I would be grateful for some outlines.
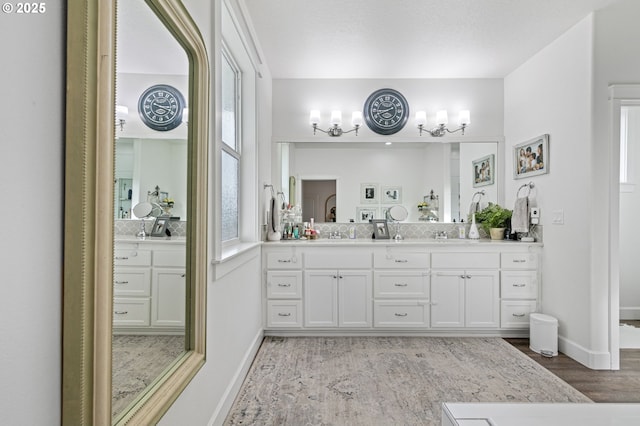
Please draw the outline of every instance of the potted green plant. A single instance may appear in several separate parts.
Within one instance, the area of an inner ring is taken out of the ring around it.
[[[492,239],[504,239],[504,232],[512,216],[512,211],[504,208],[497,204],[489,203],[488,206],[475,214],[475,218],[476,220],[486,232],[490,234]]]

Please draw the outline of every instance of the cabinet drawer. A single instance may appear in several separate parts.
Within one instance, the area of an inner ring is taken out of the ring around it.
[[[529,314],[536,311],[536,301],[501,301],[501,328],[529,328]]]
[[[276,252],[268,252],[266,255],[266,264],[267,268],[272,269],[300,269],[302,265],[299,263],[298,258],[292,251],[278,251]]]
[[[537,269],[538,265],[538,257],[537,253],[502,253],[501,258],[501,267],[504,269]]]
[[[374,275],[374,298],[394,298],[409,299],[413,298],[428,299],[429,295],[429,285],[430,277],[428,271],[376,271]]]
[[[382,269],[398,268],[409,269],[421,269],[428,268],[430,261],[428,253],[412,252],[376,251],[374,254],[374,267]]]
[[[362,269],[370,269],[372,266],[372,254],[369,250],[363,249],[350,249],[338,248],[340,249],[320,250],[310,250],[304,253],[304,264],[305,268],[314,269],[312,268],[351,269],[359,268]]]
[[[500,264],[500,253],[456,253],[450,252],[448,253],[432,253],[431,263],[433,268],[454,269],[498,269]]]
[[[374,327],[399,327],[403,328],[410,327],[428,327],[429,309],[428,301],[374,301]]]
[[[150,268],[128,268],[123,272],[123,268],[119,268],[114,271],[114,296],[150,296]]]
[[[302,271],[267,271],[267,297],[270,299],[300,299],[302,294]]]
[[[536,299],[538,294],[537,271],[501,271],[501,297],[508,299]]]
[[[271,328],[284,327],[301,327],[302,323],[302,302],[289,300],[281,301],[269,300],[271,301],[267,301],[267,327]]]
[[[153,266],[170,267],[179,267],[184,268],[186,265],[186,252],[184,248],[183,249],[171,250],[155,250],[153,253]]]
[[[114,266],[151,266],[151,251],[147,250],[130,249],[115,249],[114,252]]]
[[[150,302],[149,298],[114,298],[113,319],[113,325],[116,327],[131,327],[150,326]]]

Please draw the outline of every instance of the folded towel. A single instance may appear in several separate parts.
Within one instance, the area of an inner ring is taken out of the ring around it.
[[[528,197],[516,198],[511,221],[511,233],[522,232],[529,232],[529,201]]]

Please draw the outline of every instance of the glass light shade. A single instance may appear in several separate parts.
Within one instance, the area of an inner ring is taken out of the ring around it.
[[[317,124],[320,122],[320,111],[318,110],[311,110],[310,113],[310,125]]]
[[[123,105],[116,105],[116,118],[123,118],[127,116],[128,116],[128,107]]]
[[[436,119],[436,123],[437,125],[441,125],[444,124],[444,125],[448,124],[448,115],[446,110],[441,110],[437,112]]]
[[[418,126],[422,125],[423,126],[427,125],[426,111],[417,111],[415,115],[415,124]]]
[[[468,110],[462,110],[460,111],[459,120],[459,125],[466,125],[470,124],[470,111]]]
[[[354,111],[352,114],[352,126],[356,127],[357,126],[361,126],[363,123],[363,115],[361,111]]]
[[[333,110],[331,113],[331,117],[330,124],[333,126],[340,126],[342,123],[342,115],[341,111],[337,110]]]

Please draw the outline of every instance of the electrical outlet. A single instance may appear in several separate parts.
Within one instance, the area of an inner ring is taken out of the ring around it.
[[[538,207],[531,207],[530,210],[530,216],[531,224],[535,225],[539,224],[540,218],[540,212]]]

